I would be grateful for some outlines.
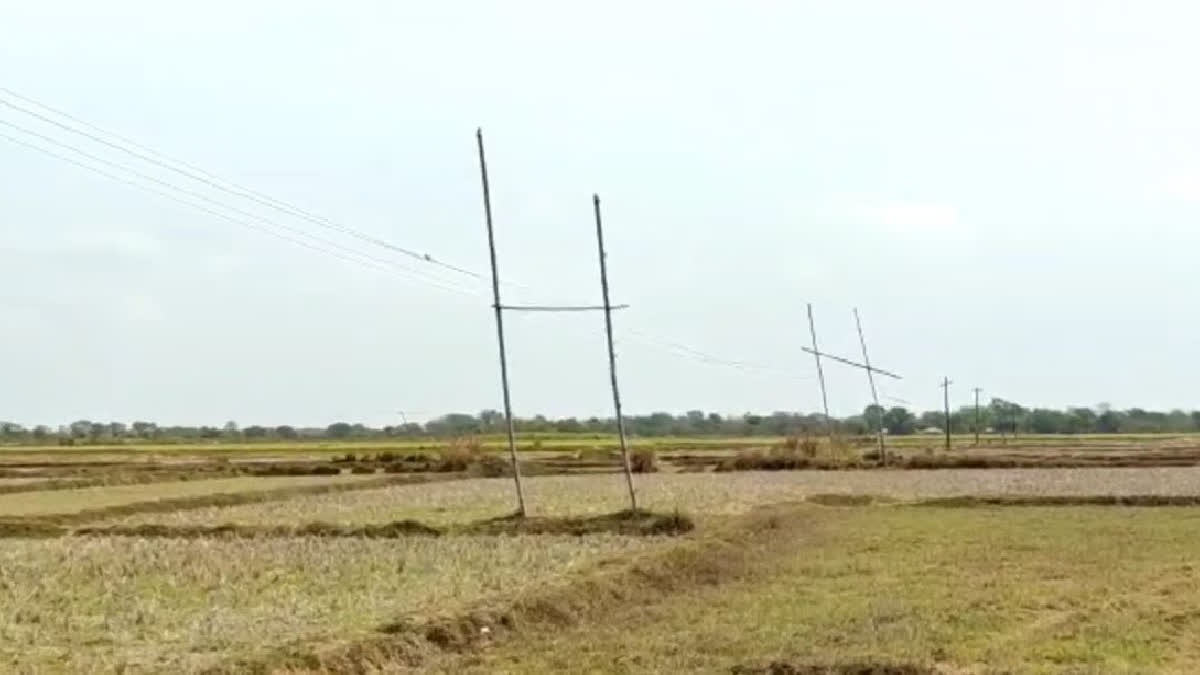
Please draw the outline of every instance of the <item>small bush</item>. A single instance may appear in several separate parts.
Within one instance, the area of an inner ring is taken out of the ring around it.
[[[352,467],[350,472],[353,474],[372,474],[376,472],[376,470],[373,466],[360,464]]]
[[[488,454],[478,458],[475,462],[474,466],[478,474],[483,477],[492,478],[505,476],[511,474],[511,462],[499,456]]]
[[[813,459],[817,457],[821,446],[817,440],[806,436],[798,445],[801,453],[805,458]]]
[[[642,447],[633,450],[630,455],[630,463],[631,471],[635,473],[650,473],[658,471],[657,458],[655,451],[651,448]]]
[[[434,470],[444,472],[459,472],[466,471],[481,459],[483,454],[481,443],[477,439],[472,438],[468,439],[455,439],[442,451]]]

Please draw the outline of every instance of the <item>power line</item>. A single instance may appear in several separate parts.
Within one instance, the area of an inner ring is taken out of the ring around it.
[[[121,177],[49,150],[1,133],[1,138],[95,173],[125,185],[131,186],[221,218],[305,247],[311,250],[332,255],[346,261],[357,262],[382,271],[400,270],[412,274],[418,274],[391,261],[384,260],[304,232],[295,228],[277,223],[210,198],[96,156],[10,122],[0,120],[0,124],[8,126],[68,149],[90,159],[180,192],[246,215],[250,218],[321,241],[357,257],[352,257],[329,250],[222,213],[213,209]],[[676,342],[658,339],[630,328],[627,332],[640,337],[643,344],[667,349],[670,353],[709,365],[725,366],[745,371],[762,371],[782,373],[798,379],[807,379],[784,369],[717,357]],[[458,287],[445,285],[423,276],[416,278],[441,289],[472,297],[480,295]],[[510,308],[534,311],[577,311],[591,306],[540,307],[513,306]],[[629,307],[626,305],[615,305],[613,309]]]
[[[801,375],[788,369],[743,361],[720,358],[677,342],[655,337],[644,332],[632,329],[626,329],[625,333],[633,337],[634,341],[664,350],[677,356],[688,358],[701,363],[732,368],[746,372],[767,373],[781,374],[796,380],[812,380],[810,376]]]
[[[101,164],[126,172],[139,178],[223,208],[255,221],[290,231],[298,235],[310,238],[332,247],[367,259],[379,264],[391,266],[413,276],[417,280],[446,289],[454,288],[415,270],[400,265],[394,262],[359,251],[292,226],[279,223],[205,195],[173,184],[143,173],[124,165],[97,156],[71,145],[5,120],[0,120],[0,125],[4,125],[80,155]],[[464,289],[458,288],[457,292],[470,293]]]
[[[500,305],[501,310],[529,312],[546,312],[550,313],[571,312],[578,312],[602,310],[607,309],[602,305],[561,305],[557,306],[539,305]],[[627,309],[629,305],[623,304],[621,305],[613,305],[607,308],[612,310],[619,309]]]
[[[377,258],[368,254],[321,239],[300,231],[302,236],[331,244],[345,253],[319,246],[298,238],[287,235],[250,221],[237,218],[207,206],[184,199],[165,191],[117,175],[53,151],[0,132],[0,137],[10,142],[95,173],[119,183],[142,190],[251,229],[259,231],[311,250],[386,272],[403,272],[410,275],[414,273],[389,261]],[[414,277],[426,283],[446,291],[473,296],[477,295],[461,288],[447,285],[425,277]],[[192,193],[159,180],[147,177],[154,182],[186,194]],[[295,229],[258,217],[254,219],[288,230]],[[21,130],[20,127],[0,120],[4,124]],[[143,177],[139,172],[128,170],[133,174]],[[87,153],[80,153],[84,156],[92,157]],[[99,160],[107,164],[113,164],[104,160]]]
[[[237,197],[249,200],[272,209],[430,264],[482,281],[485,275],[437,259],[430,255],[382,239],[339,223],[263,193],[219,177],[201,168],[81,119],[69,113],[4,87],[0,87],[0,93],[36,106],[91,130],[118,140],[142,152],[138,152],[1,98],[0,104],[59,128]],[[479,295],[458,287],[448,286],[419,272],[347,247],[296,228],[284,225],[203,195],[147,175],[125,166],[106,160],[44,135],[7,122],[0,122],[104,164],[251,218],[322,242],[379,264],[391,266],[439,288],[466,295]],[[782,368],[714,356],[673,340],[666,340],[627,329],[627,333],[639,333],[643,340],[656,341],[678,356],[685,356],[706,364],[728,367],[748,372],[756,371],[780,373],[799,379],[809,379]],[[21,142],[6,136],[9,140],[117,180],[240,224],[245,222],[123,179],[33,145]],[[506,285],[529,288],[511,281],[500,281]],[[306,244],[307,249],[329,252],[324,249]],[[289,241],[297,241],[289,237],[280,237]]]
[[[338,223],[294,205],[217,177],[206,171],[198,169],[187,163],[151,149],[96,126],[3,87],[0,91],[48,110],[103,134],[120,139],[127,144],[139,148],[142,152],[135,151],[97,135],[83,130],[6,100],[0,99],[2,105],[103,145],[227,193],[287,214],[408,256],[414,259],[483,281],[484,275],[434,258],[429,254],[401,246]]]

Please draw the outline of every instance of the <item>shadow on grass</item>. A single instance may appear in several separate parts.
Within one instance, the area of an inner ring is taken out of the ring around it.
[[[666,535],[677,535],[692,531],[695,526],[692,519],[677,512],[670,514],[661,514],[643,510],[624,510],[617,513],[586,517],[522,517],[514,515],[480,521],[468,525],[451,528],[447,533],[478,535],[528,534],[581,535],[606,533],[641,536]]]
[[[1060,495],[998,495],[994,496],[961,496],[927,499],[915,502],[913,506],[953,507],[962,508],[996,506],[1124,506],[1147,507],[1180,506],[1200,506],[1200,495]]]
[[[226,524],[210,526],[146,524],[131,526],[82,527],[73,530],[55,524],[26,522],[0,523],[0,537],[45,537],[68,536],[166,538],[280,538],[305,537],[395,539],[424,536],[576,535],[613,534],[632,536],[676,536],[694,530],[693,520],[679,513],[669,514],[627,510],[618,513],[587,517],[529,517],[509,516],[438,528],[415,520],[402,520],[379,524],[357,525],[341,525],[318,522],[297,526],[279,526]]]
[[[837,664],[833,665],[793,664],[784,662],[773,662],[765,667],[738,665],[730,669],[731,675],[936,675],[943,672],[931,667],[905,664],[867,663]]]

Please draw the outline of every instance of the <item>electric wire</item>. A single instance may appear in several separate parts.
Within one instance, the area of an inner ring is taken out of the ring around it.
[[[66,112],[4,87],[0,87],[0,93],[39,107],[98,133],[103,134],[136,148],[139,152],[1,98],[0,104],[41,121],[226,193],[339,232],[380,247],[482,281],[485,275],[440,260],[431,256],[332,221],[284,201],[219,177],[201,168],[88,122]],[[353,258],[278,233],[174,196],[116,176],[32,144],[26,143],[5,135],[7,140],[146,191],[297,244],[347,260],[361,262],[376,268],[400,270],[429,285],[460,294],[479,297],[479,293],[448,285],[386,259],[381,259],[287,225],[281,224],[207,196],[150,176],[125,166],[96,156],[40,133],[0,120],[3,124],[98,162],[255,220],[311,238],[357,257]],[[797,373],[783,368],[718,357],[673,340],[658,338],[641,331],[625,329],[637,341],[704,364],[729,367],[746,372],[775,373],[795,378]],[[541,311],[569,311],[561,307]],[[573,307],[570,311],[579,311],[582,307]],[[509,285],[524,286],[504,280]],[[528,311],[533,308],[513,306]]]

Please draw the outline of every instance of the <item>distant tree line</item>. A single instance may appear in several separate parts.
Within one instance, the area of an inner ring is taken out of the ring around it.
[[[232,421],[220,426],[171,426],[142,421],[129,423],[80,420],[53,428],[45,426],[27,427],[12,422],[0,422],[0,442],[73,445],[136,441],[154,442],[340,440],[440,437],[504,433],[503,414],[491,409],[476,414],[452,413],[422,424],[412,423],[375,427],[341,421],[322,427],[267,426],[253,425],[242,427]],[[1115,410],[1103,404],[1094,408],[1070,408],[1063,410],[1025,407],[1002,399],[994,399],[977,411],[970,405],[951,412],[949,423],[954,433],[992,432],[1005,434],[1180,433],[1200,431],[1200,411],[1155,412],[1141,409]],[[824,416],[812,413],[776,412],[764,415],[756,414],[728,415],[694,410],[681,414],[661,412],[626,417],[628,433],[638,436],[733,436],[817,434],[825,432]],[[943,411],[912,412],[903,407],[877,408],[869,405],[861,414],[833,420],[833,424],[841,434],[872,434],[882,413],[883,426],[891,436],[943,429],[946,422]],[[616,433],[614,419],[597,417],[552,419],[540,415],[514,421],[518,433]]]

